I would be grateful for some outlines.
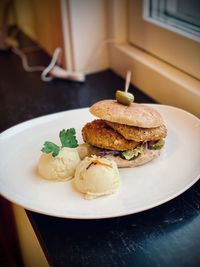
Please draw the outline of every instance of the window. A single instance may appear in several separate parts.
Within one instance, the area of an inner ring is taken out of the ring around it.
[[[173,31],[186,37],[194,40],[200,42],[200,1],[194,0],[159,0],[161,1],[155,0],[145,0],[143,6],[143,14],[144,20],[154,23],[169,30]]]
[[[187,0],[189,1],[169,0],[129,0],[125,1],[117,0],[113,0],[109,10],[109,15],[110,37],[118,41],[114,44],[110,44],[109,48],[110,64],[111,68],[120,75],[125,77],[127,69],[132,70],[132,83],[141,90],[161,103],[179,107],[184,109],[200,117],[200,43],[198,39],[199,23],[199,1]],[[188,8],[188,3],[197,3],[197,7],[192,5]],[[193,12],[193,18],[190,17]]]
[[[130,42],[162,60],[192,76],[200,80],[200,49],[199,36],[200,28],[199,21],[200,11],[197,10],[200,8],[200,1],[188,0],[181,1],[175,0],[160,0],[162,1],[152,0],[143,1],[137,0],[130,0],[129,17],[129,38]]]

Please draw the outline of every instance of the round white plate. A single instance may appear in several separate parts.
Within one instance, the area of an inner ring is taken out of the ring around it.
[[[162,115],[166,123],[168,130],[168,135],[166,139],[166,144],[160,157],[149,163],[143,166],[134,168],[120,169],[122,182],[119,191],[115,194],[91,200],[85,200],[82,195],[75,191],[72,185],[72,181],[60,182],[53,182],[45,180],[39,177],[37,173],[37,163],[40,156],[43,143],[48,140],[59,144],[59,139],[58,134],[60,130],[75,127],[77,134],[77,138],[82,144],[81,129],[85,123],[94,119],[87,108],[67,111],[41,117],[19,124],[7,130],[0,135],[0,192],[3,196],[11,201],[20,205],[27,209],[49,215],[68,218],[86,219],[107,218],[131,214],[152,208],[172,199],[185,191],[197,181],[200,174],[200,120],[191,114],[177,108],[161,105],[149,105],[158,110]]]

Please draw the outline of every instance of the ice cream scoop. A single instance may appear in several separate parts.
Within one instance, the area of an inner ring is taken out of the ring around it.
[[[51,180],[61,180],[59,181],[67,180],[73,177],[77,166],[80,162],[80,158],[78,152],[76,148],[74,148],[62,147],[58,155],[54,157],[50,154],[43,153],[40,158],[38,165],[38,170],[40,175],[44,178]]]
[[[90,156],[92,157],[87,157],[77,166],[73,182],[76,189],[80,192],[84,194],[86,199],[90,199],[114,193],[118,190],[120,183],[120,177],[117,165],[113,160],[109,160],[105,158],[94,156]]]

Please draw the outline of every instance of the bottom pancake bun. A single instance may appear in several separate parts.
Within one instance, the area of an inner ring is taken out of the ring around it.
[[[144,153],[135,159],[131,160],[127,160],[122,158],[119,156],[117,156],[107,155],[106,158],[110,158],[110,159],[114,160],[119,168],[136,167],[142,165],[143,165],[151,161],[159,156],[161,151],[159,150],[146,150]]]
[[[146,149],[144,153],[136,158],[132,160],[128,160],[124,159],[119,156],[107,155],[103,157],[105,157],[114,160],[119,168],[136,167],[142,165],[143,165],[153,160],[159,156],[162,150],[162,149],[157,150],[147,149]],[[90,156],[94,150],[94,147],[86,143],[81,145],[78,148],[79,155],[81,159],[84,159],[86,156]]]

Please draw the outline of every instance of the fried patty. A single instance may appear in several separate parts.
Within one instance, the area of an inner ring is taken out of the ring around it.
[[[154,141],[159,140],[166,137],[167,135],[167,129],[164,124],[158,127],[154,128],[143,128],[131,126],[126,125],[112,122],[106,121],[104,122],[113,129],[115,130],[122,135],[125,139],[129,140],[133,140],[137,142],[146,141]]]
[[[120,134],[116,131],[109,127],[105,122],[105,121],[98,119],[86,124],[83,128],[82,131],[83,140],[88,143],[94,146],[101,148],[112,150],[124,151],[126,150],[135,148],[138,144],[139,143],[131,140],[127,140]]]

